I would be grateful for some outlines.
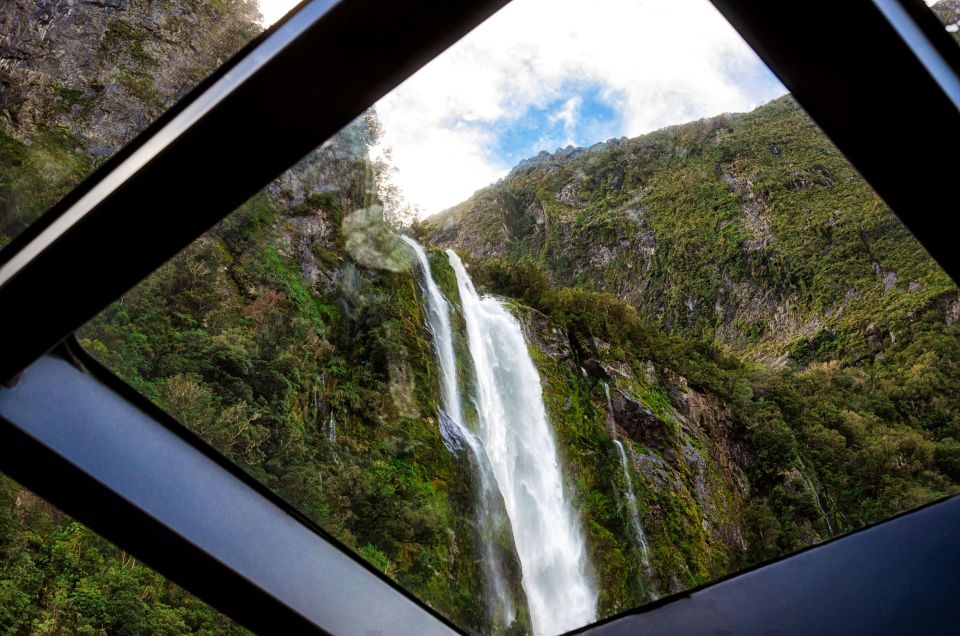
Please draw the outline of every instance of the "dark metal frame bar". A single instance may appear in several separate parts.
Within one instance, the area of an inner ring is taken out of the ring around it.
[[[115,299],[369,107],[372,103],[505,4],[507,0],[474,0],[466,4],[439,0],[312,0],[244,49],[3,250],[0,265],[0,383],[0,468],[29,488],[248,627],[267,633],[455,633],[457,628],[382,575],[76,348],[61,344],[60,357],[44,355]]]
[[[458,633],[454,626],[357,557],[351,551],[123,383],[73,343],[31,364],[13,388],[0,388],[0,452],[4,471],[71,515],[250,628],[261,633],[305,634],[310,633],[361,634],[394,632],[446,635]]]
[[[480,0],[458,3],[441,0],[314,0],[245,49],[0,253],[0,378],[9,384],[0,393],[0,469],[249,627],[272,632],[444,632],[455,628],[346,551],[341,545],[67,342],[56,355],[44,355],[89,319],[508,0]],[[919,0],[780,0],[776,2],[712,0],[777,74],[819,124],[948,272],[956,278],[960,268],[939,216],[960,171],[960,119],[952,83],[960,66],[960,50]],[[920,512],[900,518],[898,527],[924,528]],[[677,598],[652,610],[666,617]],[[712,632],[709,612],[700,612],[703,628]]]
[[[93,175],[0,253],[0,307],[18,308],[0,313],[0,381],[7,379],[46,352],[270,182],[274,178],[362,113],[366,108],[506,3],[502,0],[451,2],[447,0],[313,0],[250,46],[141,135],[125,151]]]
[[[594,624],[576,633],[604,636],[635,634],[655,635],[692,634],[931,634],[954,634],[960,613],[955,594],[960,584],[960,551],[956,547],[960,515],[960,496],[940,500],[844,536],[805,549],[775,561],[727,577]]]

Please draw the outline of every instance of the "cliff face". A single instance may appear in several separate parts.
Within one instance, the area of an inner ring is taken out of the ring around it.
[[[656,594],[675,592],[730,571],[747,548],[745,510],[751,492],[744,468],[748,462],[737,417],[730,404],[710,391],[692,387],[686,378],[666,366],[642,357],[642,351],[619,352],[598,338],[589,344],[590,358],[571,344],[570,333],[533,308],[517,308],[541,373],[548,408],[571,471],[570,485],[588,521],[586,525],[594,563],[598,564],[603,614],[626,609]],[[622,463],[611,443],[612,438],[623,440],[640,511],[639,518],[650,546],[649,567],[644,565],[642,551],[631,533]],[[598,446],[584,443],[584,436],[604,436]]]
[[[254,0],[231,0],[215,3],[185,0],[11,0],[0,14],[0,109],[5,132],[27,140],[39,126],[62,126],[78,136],[93,156],[109,156],[261,31],[259,11]]]
[[[226,0],[214,3],[192,0],[8,0],[0,10],[0,247],[131,139],[261,30],[259,13],[253,0]]]
[[[452,246],[465,255],[478,288],[502,296],[522,322],[563,460],[567,487],[582,520],[598,585],[600,617],[699,584],[957,490],[960,473],[960,302],[955,289],[797,107],[786,97],[747,115],[724,116],[593,147],[542,155],[517,167],[506,179],[418,229],[437,246]],[[316,150],[80,331],[81,343],[116,373],[387,574],[465,628],[487,632],[473,485],[462,457],[445,448],[438,419],[438,371],[417,284],[377,206],[379,170],[366,157],[379,129],[372,112]],[[259,29],[249,1],[11,1],[1,9],[0,245]],[[123,607],[101,612],[87,598],[136,597],[149,584],[158,615],[184,618],[168,631],[227,629],[222,618],[195,619],[194,602],[143,569],[127,579],[127,556],[53,513],[50,520],[0,514],[0,541],[0,588],[24,590],[0,610],[0,631],[44,624],[66,631],[119,630]],[[63,543],[104,551],[112,578],[94,579],[104,561],[57,562]],[[457,305],[453,272],[434,248],[434,278]],[[630,481],[648,545],[646,556],[631,526]],[[4,502],[28,499],[10,482],[0,482]],[[26,543],[20,528],[43,534],[44,542]],[[511,564],[511,588],[519,594],[519,571]],[[745,364],[744,358],[791,364]]]

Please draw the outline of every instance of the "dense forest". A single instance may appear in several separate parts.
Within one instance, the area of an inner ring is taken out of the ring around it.
[[[784,97],[745,114],[729,114],[594,146],[541,153],[459,206],[406,228],[384,211],[387,169],[367,157],[380,132],[375,112],[369,112],[294,167],[82,329],[79,342],[109,368],[403,586],[471,632],[492,630],[479,555],[486,537],[476,522],[476,478],[441,435],[440,373],[413,256],[398,237],[403,231],[426,243],[434,278],[450,302],[454,330],[464,332],[464,307],[443,248],[457,250],[480,290],[497,296],[519,320],[540,379],[564,474],[564,488],[580,518],[601,618],[767,560],[957,491],[960,480],[960,292],[791,98]],[[213,2],[201,12],[191,1],[143,2],[120,8],[83,5],[86,44],[104,63],[81,72],[28,57],[4,82],[0,143],[0,246],[143,126],[112,127],[104,113],[155,113],[257,29],[249,2]],[[5,478],[0,491],[0,631],[6,633],[218,633],[235,630],[225,618]],[[198,62],[164,73],[168,40],[150,27],[158,19],[185,38],[195,33]],[[508,538],[500,538],[507,575],[518,599],[523,575]],[[41,20],[25,2],[0,10],[0,25]],[[202,45],[203,25],[216,23],[233,37]],[[80,18],[52,11],[45,24],[55,33]],[[646,544],[638,543],[626,494],[634,494]],[[529,618],[521,607],[511,630],[529,632]],[[624,473],[615,442],[622,442],[629,469]]]

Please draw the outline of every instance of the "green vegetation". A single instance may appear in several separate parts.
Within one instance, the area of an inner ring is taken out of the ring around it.
[[[28,145],[0,130],[0,248],[8,243],[28,225],[62,197],[92,169],[92,162],[83,154],[81,142],[70,131],[55,125],[46,125],[38,127]]]
[[[590,149],[559,151],[521,164],[500,182],[477,193],[471,200],[423,223],[417,229],[425,240],[471,253],[477,259],[497,254],[515,263],[531,262],[540,265],[554,284],[609,292],[642,310],[667,331],[718,344],[750,359],[782,360],[801,339],[821,338],[816,350],[800,347],[804,361],[835,359],[852,362],[870,353],[863,336],[871,324],[882,333],[907,328],[914,314],[957,294],[955,286],[789,95],[746,114],[720,116],[662,130],[634,139],[613,140]]]
[[[661,320],[605,291],[556,286],[557,277],[532,256],[473,259],[470,272],[479,286],[509,298],[528,330],[572,494],[582,518],[600,592],[600,615],[624,610],[664,593],[689,587],[955,491],[960,454],[957,408],[957,325],[947,323],[945,300],[907,306],[912,313],[894,333],[874,325],[862,347],[836,323],[790,343],[794,363],[779,367],[743,363],[741,356],[690,336],[689,330],[665,331]],[[369,168],[356,153],[375,134],[367,119],[293,173],[307,193],[298,201],[261,193],[102,314],[80,334],[83,345],[126,380],[276,492],[280,493],[372,564],[459,623],[483,632],[482,577],[477,564],[470,473],[442,444],[437,422],[437,371],[414,276],[398,267],[387,227],[377,220]],[[651,573],[646,572],[622,499],[624,480],[611,441],[610,417],[601,383],[611,386],[616,434],[628,447],[643,522],[651,548]],[[433,257],[436,280],[457,309],[456,286],[445,258]],[[343,223],[344,211],[364,207],[362,222]],[[10,609],[16,620],[34,620]]]
[[[412,228],[424,241],[461,251],[479,288],[502,296],[523,324],[593,564],[602,617],[780,555],[956,491],[960,474],[960,296],[952,283],[789,97],[744,114],[724,116],[528,161],[466,203]],[[382,208],[395,194],[366,155],[380,128],[369,114],[314,153],[102,313],[78,335],[87,351],[233,461],[303,511],[375,567],[469,630],[488,632],[477,541],[492,540],[509,553],[510,537],[477,537],[469,462],[444,448],[438,427],[438,372],[417,286]],[[0,633],[218,633],[236,631],[224,618],[8,480],[0,482]],[[95,166],[77,132],[46,123],[21,138],[0,130],[0,247],[8,242]],[[152,69],[162,63],[151,35],[131,23],[115,21],[99,44],[115,65],[115,81],[151,108],[160,108]],[[615,438],[623,442],[650,550],[649,572],[631,529]],[[434,278],[452,304],[457,356],[468,356],[453,271],[436,248],[431,253]],[[57,86],[57,104],[89,110],[100,91]],[[253,10],[246,0],[190,4],[216,16]],[[513,591],[519,590],[519,571],[508,563]]]
[[[0,477],[0,634],[143,634],[168,635],[188,633],[201,634],[243,634],[247,632],[119,549],[110,544],[7,479]]]
[[[372,563],[442,611],[470,625],[481,625],[483,608],[476,605],[480,582],[472,560],[461,557],[473,551],[471,484],[460,463],[443,447],[438,429],[432,346],[424,329],[416,284],[410,273],[359,269],[346,254],[341,228],[327,225],[299,248],[310,219],[336,219],[349,202],[359,200],[368,184],[365,164],[345,162],[337,176],[344,189],[309,195],[303,204],[280,209],[268,195],[260,194],[82,330],[82,343],[121,376],[273,490],[278,492]],[[340,275],[340,285],[308,281],[301,270],[305,260],[315,263],[323,282]]]
[[[722,446],[738,446],[750,459],[743,464],[750,488],[738,498],[720,489],[705,498],[661,489],[643,493],[658,573],[687,573],[686,587],[734,569],[772,558],[843,531],[851,530],[958,490],[956,468],[960,370],[960,328],[946,323],[937,307],[915,316],[910,334],[884,346],[884,355],[856,365],[817,362],[802,370],[747,365],[710,345],[666,334],[634,308],[606,293],[549,287],[545,274],[530,262],[515,265],[494,258],[474,264],[474,277],[494,292],[521,297],[567,333],[578,362],[557,372],[558,365],[540,360],[549,405],[563,401],[564,409],[551,409],[551,417],[567,450],[569,467],[585,505],[584,514],[594,524],[615,508],[609,500],[594,508],[590,505],[610,479],[610,457],[581,471],[580,467],[604,447],[603,414],[582,415],[579,409],[604,408],[598,397],[599,376],[592,380],[576,374],[577,365],[621,370],[606,380],[628,389],[655,417],[667,423],[681,421],[682,398],[675,396],[678,375],[697,393],[716,397],[729,430],[701,436],[669,426],[668,442],[654,452],[684,479],[683,448],[687,442],[704,451],[707,473],[720,471],[707,482],[729,489],[736,481],[714,464],[723,454]],[[721,500],[728,516],[719,521],[746,529],[748,542],[743,552],[689,528],[688,521],[711,517],[706,508]],[[644,378],[644,361],[651,361],[672,386],[663,387]],[[625,537],[624,529],[606,526],[616,536]],[[736,515],[739,504],[746,506],[741,520]],[[652,455],[650,450],[637,446],[640,455]],[[600,547],[598,554],[617,554]]]
[[[956,400],[960,351],[942,294],[924,303],[907,302],[908,320],[892,311],[873,325],[862,345],[839,321],[789,343],[793,363],[778,367],[744,363],[736,353],[692,337],[689,329],[666,331],[662,320],[606,291],[557,286],[558,277],[532,255],[473,259],[470,272],[479,286],[509,298],[527,328],[574,500],[582,518],[599,587],[601,616],[626,609],[660,594],[689,587],[955,491],[960,451]],[[376,216],[369,168],[355,152],[371,141],[374,128],[367,119],[293,173],[307,193],[299,200],[261,193],[111,307],[80,333],[84,346],[139,390],[269,487],[280,493],[372,564],[459,623],[483,632],[485,620],[473,522],[473,486],[461,458],[445,450],[437,428],[437,371],[414,277],[399,267],[387,226]],[[611,442],[610,419],[602,384],[611,386],[616,435],[627,444],[653,571],[646,572],[623,502],[624,479]],[[67,618],[34,618],[10,595],[8,625],[47,620],[62,628]],[[433,258],[436,280],[457,308],[455,284],[444,258]],[[171,592],[157,595],[170,615],[187,616],[193,601]],[[3,571],[6,588],[19,590],[21,575],[12,562]],[[87,543],[99,541],[76,525],[56,526],[50,533],[79,533]],[[163,585],[145,575],[124,579],[131,585]],[[361,221],[342,222],[358,206],[366,210]],[[185,618],[173,631],[203,630]],[[96,625],[110,625],[116,611],[108,608]]]

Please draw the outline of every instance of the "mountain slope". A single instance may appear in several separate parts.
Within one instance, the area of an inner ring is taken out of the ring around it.
[[[955,289],[788,97],[748,114],[725,116],[581,150],[572,149],[523,163],[508,178],[417,230],[435,244],[429,256],[462,342],[464,320],[453,272],[437,246],[452,246],[471,259],[470,275],[481,289],[498,294],[520,321],[540,379],[564,474],[564,488],[580,516],[599,594],[598,616],[607,616],[861,526],[957,490],[960,470],[960,315]],[[369,113],[288,171],[80,331],[81,344],[114,372],[400,584],[471,632],[490,633],[481,565],[484,542],[495,541],[514,598],[522,598],[521,569],[504,537],[485,537],[475,522],[476,489],[462,456],[448,449],[441,434],[440,375],[411,258],[378,207],[380,167],[367,160],[379,126]],[[226,631],[227,622],[4,479],[0,493],[11,513],[0,515],[0,631],[119,631],[132,607],[158,632]],[[13,233],[27,221],[18,210],[40,210],[96,163],[101,139],[83,112],[126,121],[134,95],[92,92],[85,110],[55,104],[19,74],[9,95],[24,95],[18,113],[44,112],[57,126],[49,139],[35,119],[7,120],[0,199],[29,205],[0,207],[0,226]],[[90,21],[102,11],[145,20],[149,3],[77,3],[71,19]],[[138,57],[135,37],[118,55],[135,79],[156,66]],[[242,26],[247,2],[204,3],[204,11],[228,11]],[[649,548],[646,555],[632,524],[628,481]],[[96,82],[100,67],[83,69],[73,82]],[[110,143],[120,144],[136,127],[123,123]],[[162,3],[178,11],[198,15],[186,1]],[[521,606],[514,631],[527,631],[530,623]],[[163,46],[146,28],[145,52]]]
[[[73,0],[6,0],[0,11],[0,248],[155,119],[262,30],[255,0],[221,0],[213,3],[196,0],[111,0],[107,1]]]
[[[747,114],[722,116],[666,129],[634,139],[615,140],[586,149],[569,148],[521,163],[503,180],[476,193],[470,200],[423,222],[420,232],[427,241],[463,251],[475,258],[502,257],[515,262],[531,261],[545,269],[554,284],[607,291],[645,311],[667,329],[716,343],[749,358],[783,361],[793,352],[793,359],[808,363],[812,342],[814,359],[857,359],[875,352],[871,341],[906,328],[911,314],[935,305],[944,310],[957,300],[956,287],[790,97],[783,97]]]

